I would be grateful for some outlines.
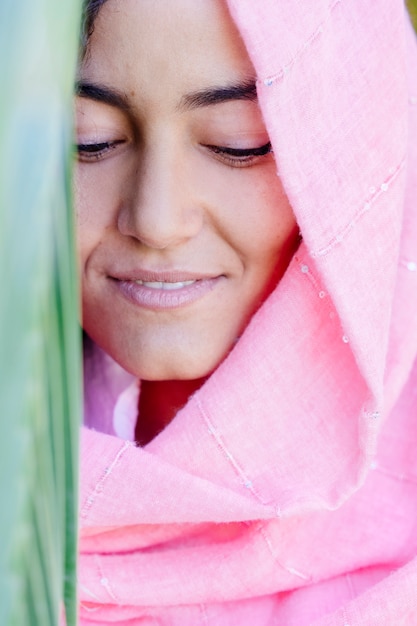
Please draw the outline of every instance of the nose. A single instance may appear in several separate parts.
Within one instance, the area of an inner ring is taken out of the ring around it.
[[[173,247],[197,235],[201,229],[203,221],[202,208],[194,193],[195,185],[192,174],[184,159],[179,157],[175,149],[170,153],[162,147],[160,150],[154,149],[142,155],[135,172],[131,175],[127,185],[127,192],[118,214],[118,229],[124,235],[133,237],[148,247],[158,249]]]

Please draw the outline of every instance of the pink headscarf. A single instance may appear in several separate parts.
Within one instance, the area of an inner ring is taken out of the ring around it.
[[[87,626],[121,625],[306,626],[396,626],[417,624],[417,501],[417,44],[401,1],[383,0],[377,5],[369,0],[315,0],[313,10],[300,0],[229,0],[228,4],[257,70],[259,99],[275,153],[278,169],[303,235],[303,243],[274,293],[257,313],[231,354],[162,433],[143,449],[114,435],[129,437],[129,420],[137,405],[137,384],[118,396],[130,379],[105,357],[87,362],[87,425],[82,437],[80,576],[81,624]]]

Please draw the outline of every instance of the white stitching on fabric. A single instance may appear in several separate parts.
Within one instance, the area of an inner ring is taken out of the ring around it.
[[[80,602],[80,606],[84,612],[85,611],[91,613],[97,612],[100,608],[101,607],[90,607],[85,604],[82,602]]]
[[[342,609],[343,626],[350,626],[350,622],[349,624],[347,614],[345,610],[346,609]]]
[[[378,464],[375,464],[374,469],[384,475],[399,481],[402,482],[407,482],[413,484],[417,484],[417,476],[413,476],[406,474],[396,473],[388,469],[382,467]]]
[[[350,595],[350,599],[352,600],[357,597],[358,594],[355,587],[354,583],[350,574],[350,572],[345,573],[345,578]]]
[[[96,595],[92,592],[86,587],[84,585],[80,584],[80,590],[84,591],[86,593],[95,600],[98,601],[99,601],[99,599],[97,595]],[[98,610],[96,609],[85,609],[88,610]]]
[[[404,158],[394,170],[391,170],[390,176],[384,180],[377,190],[373,186],[369,190],[370,196],[363,205],[352,220],[332,239],[328,245],[316,250],[310,251],[310,255],[314,258],[325,255],[333,249],[336,245],[340,244],[353,228],[364,214],[368,212],[377,199],[389,189],[389,187],[395,180],[404,167],[405,163],[405,159]]]
[[[408,259],[401,259],[400,262],[400,266],[404,267],[411,272],[417,272],[417,261],[412,260]]]
[[[275,550],[270,539],[267,534],[266,530],[263,526],[259,526],[259,531],[267,546],[275,562],[281,567],[291,574],[297,577],[307,581],[311,581],[312,577],[308,575],[304,574],[298,570],[281,562],[277,555]]]
[[[275,82],[282,80],[284,76],[288,74],[298,59],[303,53],[323,32],[324,26],[330,19],[330,14],[319,25],[311,35],[303,43],[295,53],[291,60],[275,74],[259,80],[257,81],[269,87]],[[342,1],[340,0],[333,0],[328,8],[330,12]]]
[[[95,501],[97,495],[102,492],[104,483],[115,467],[118,463],[124,453],[128,448],[133,447],[133,443],[129,441],[125,441],[123,445],[116,455],[114,459],[110,465],[106,468],[103,475],[97,483],[94,489],[90,495],[86,500],[86,502],[82,508],[81,507],[80,516],[82,518],[86,518],[91,508]]]
[[[309,266],[304,263],[300,261],[298,257],[295,258],[299,266],[301,272],[308,278],[315,289],[318,290],[320,285],[318,280],[311,271]],[[344,334],[340,336],[344,344],[349,344],[350,342],[349,335]],[[325,290],[321,290],[316,292],[320,299],[326,298],[327,294]],[[330,313],[330,317],[332,320],[335,316],[335,314],[332,310]]]
[[[262,505],[266,506],[272,503],[264,501],[255,490],[253,486],[253,482],[248,478],[243,470],[237,462],[234,457],[228,449],[223,441],[221,436],[215,428],[204,410],[198,398],[195,398],[201,415],[207,427],[209,433],[215,440],[218,447],[230,463],[233,469],[239,478],[242,484],[247,488]]]
[[[118,603],[119,603],[119,600],[114,593],[111,587],[109,579],[105,576],[101,564],[100,560],[99,555],[95,554],[94,559],[97,568],[100,581],[100,584],[104,587],[111,599]]]
[[[299,266],[300,270],[310,281],[313,286],[317,291],[317,294],[320,299],[324,299],[327,295],[327,292],[322,289],[320,289],[321,285],[317,278],[311,271],[309,266],[303,262],[301,262],[297,256],[295,258]]]

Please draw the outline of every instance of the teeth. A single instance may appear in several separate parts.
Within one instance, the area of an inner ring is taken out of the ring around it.
[[[197,281],[192,280],[188,280],[190,281],[186,281],[173,283],[165,282],[167,283],[162,283],[162,288],[166,290],[173,290],[182,288],[191,285]]]
[[[142,285],[148,288],[152,289],[173,290],[180,289],[187,286],[191,285],[197,281],[193,280],[178,282],[165,282],[153,281],[155,282],[148,281],[136,280],[135,282],[140,285]]]

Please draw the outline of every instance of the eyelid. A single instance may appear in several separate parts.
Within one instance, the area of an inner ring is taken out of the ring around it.
[[[118,146],[125,143],[125,140],[115,140],[111,141],[88,141],[84,143],[77,143],[75,147],[78,154],[80,160],[89,161],[96,161],[104,158],[107,154]]]
[[[272,147],[270,142],[258,147],[246,148],[234,148],[226,146],[221,146],[206,144],[202,146],[206,148],[221,162],[232,167],[247,167],[258,163],[268,156],[272,151]]]
[[[225,146],[206,145],[204,146],[208,148],[214,152],[236,157],[264,156],[272,151],[271,143],[268,141],[267,143],[259,147],[251,148],[233,148]]]
[[[270,141],[258,147],[244,148],[235,148],[227,146],[221,146],[209,144],[202,144],[206,148],[228,164],[234,166],[240,166],[249,165],[270,154],[272,150]],[[88,162],[94,161],[98,161],[106,157],[109,153],[120,145],[125,143],[125,140],[115,140],[111,141],[87,141],[84,143],[77,143],[76,148],[79,160]]]

